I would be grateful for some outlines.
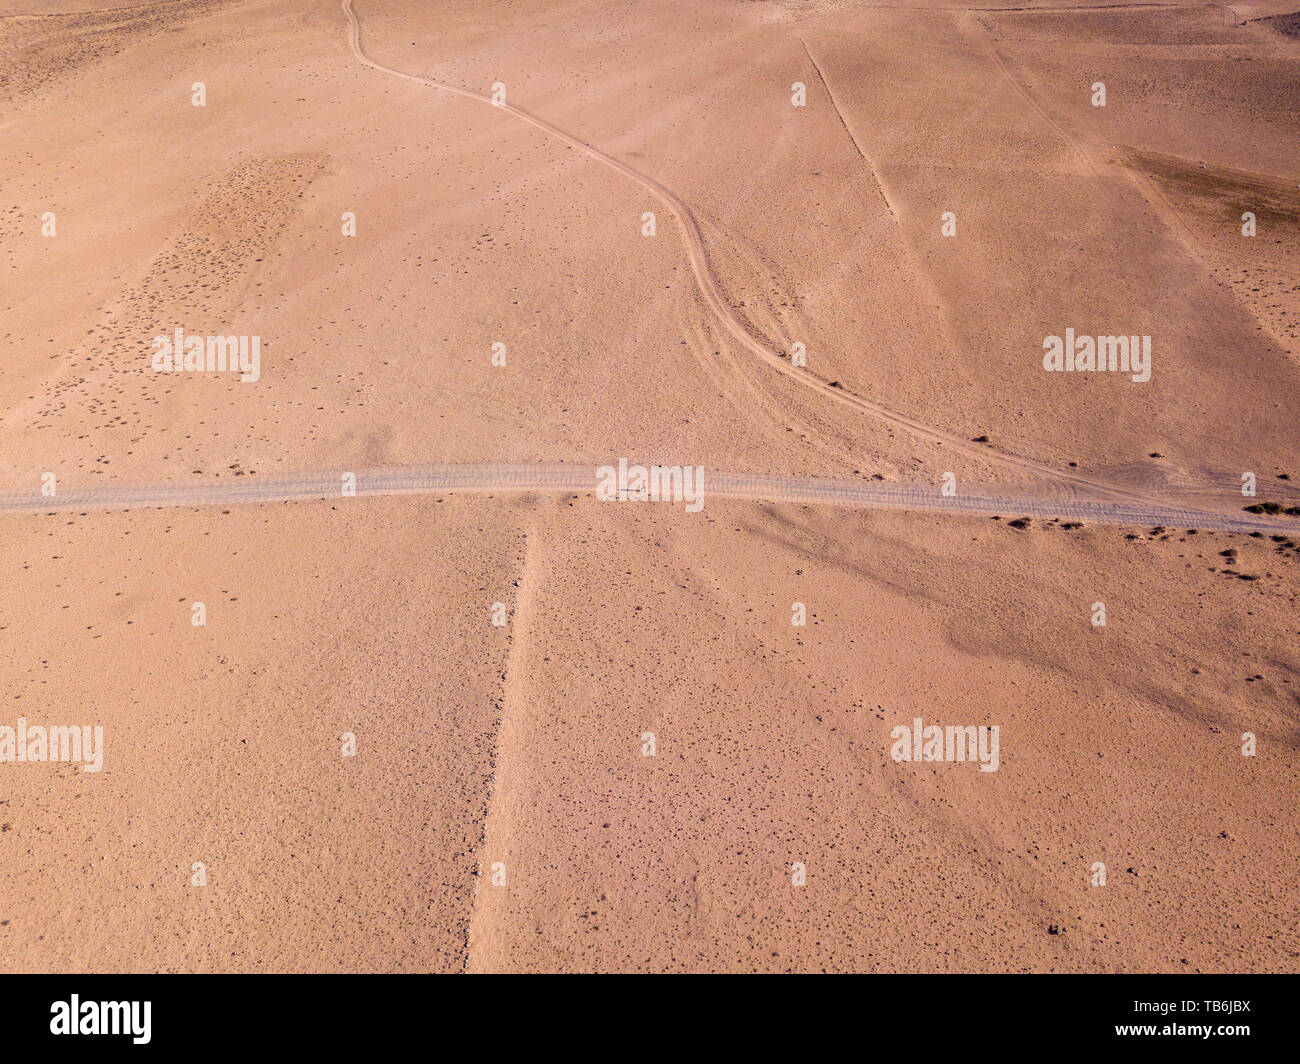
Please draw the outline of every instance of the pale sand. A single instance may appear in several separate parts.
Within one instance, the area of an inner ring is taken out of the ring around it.
[[[0,492],[35,491],[47,470],[67,489],[139,482],[197,483],[421,463],[589,463],[628,457],[786,475],[975,484],[1036,498],[1105,492],[1239,513],[1241,471],[1258,472],[1261,497],[1295,504],[1300,465],[1294,411],[1300,383],[1300,46],[1283,5],[1003,12],[837,3],[441,4],[356,0],[365,56],[386,67],[486,94],[503,80],[510,102],[650,180],[649,185],[509,113],[359,63],[337,2],[78,4],[0,3],[0,276]],[[105,769],[0,764],[0,966],[6,970],[1297,970],[1297,551],[1267,538],[1030,523],[710,500],[702,513],[559,496],[352,499],[0,520],[0,668],[14,721],[104,724]],[[1041,340],[1064,329],[1153,335],[1153,380],[1043,373]],[[263,337],[261,380],[151,372],[149,339],[175,328]],[[918,715],[928,722],[1001,725],[1002,767],[891,762],[889,729]],[[809,352],[803,376],[781,359],[795,339]],[[1240,236],[1241,211],[1258,213],[1259,236]],[[942,211],[957,212],[958,237],[940,236]],[[357,212],[358,236],[340,236],[341,212]],[[807,603],[809,627],[790,626],[793,601]],[[1107,108],[1089,106],[1094,80],[1107,83]],[[207,628],[188,623],[193,600],[208,606]],[[640,236],[642,212],[657,212],[657,237]]]

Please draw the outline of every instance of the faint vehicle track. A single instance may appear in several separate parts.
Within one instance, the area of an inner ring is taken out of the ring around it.
[[[1100,172],[1089,154],[1078,140],[1067,131],[1035,98],[1012,73],[999,52],[986,26],[973,9],[968,9],[956,17],[959,27],[976,32],[980,36],[990,56],[1008,84],[1051,129],[1067,144],[1093,177],[1101,177]]]
[[[1279,521],[1165,505],[1158,502],[1001,495],[987,489],[961,490],[956,496],[944,496],[938,488],[925,484],[786,477],[777,475],[707,471],[702,475],[704,499],[729,498],[800,504],[915,510],[963,514],[994,514],[1068,518],[1107,524],[1147,525],[1225,531],[1300,534],[1300,522]],[[158,483],[61,490],[51,499],[36,493],[0,495],[0,514],[24,514],[159,507],[185,507],[342,498],[343,472],[331,471],[225,483]],[[408,494],[586,494],[595,492],[599,477],[595,466],[545,464],[485,464],[393,467],[355,472],[355,496],[386,496]]]

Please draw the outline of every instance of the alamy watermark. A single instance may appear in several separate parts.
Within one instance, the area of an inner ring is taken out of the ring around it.
[[[84,772],[95,773],[102,769],[104,748],[102,726],[94,726],[28,725],[26,717],[19,717],[16,728],[0,724],[0,762],[80,762]]]
[[[596,496],[599,501],[651,501],[684,502],[686,512],[699,512],[703,507],[703,487],[704,469],[700,466],[656,466],[629,465],[627,459],[619,458],[617,466],[602,466],[597,469],[597,483]]]
[[[151,1001],[82,1001],[78,995],[72,994],[69,1000],[58,1000],[51,1003],[49,1030],[52,1035],[90,1035],[131,1036],[133,1044],[148,1044],[151,1040]]]
[[[1049,372],[1115,372],[1130,373],[1132,382],[1141,383],[1149,381],[1151,374],[1151,336],[1076,336],[1073,328],[1066,328],[1064,338],[1051,334],[1043,340],[1043,368]]]
[[[156,372],[239,372],[241,382],[252,383],[260,379],[260,336],[185,336],[182,327],[176,327],[171,337],[160,335],[153,339],[152,369]]]
[[[896,740],[891,749],[891,756],[894,762],[942,761],[947,762],[979,762],[981,772],[996,772],[1000,763],[999,726],[945,726],[934,725],[924,726],[922,718],[914,718],[911,726],[904,724],[897,725],[890,731],[890,738]]]

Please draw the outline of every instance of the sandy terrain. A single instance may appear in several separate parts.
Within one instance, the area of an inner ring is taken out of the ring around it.
[[[0,971],[1299,971],[1300,638],[1300,442],[1300,17],[1290,5],[862,4],[842,0],[456,1],[178,0],[141,4],[0,0],[0,572],[0,664],[8,725],[102,725],[103,770],[0,757]],[[621,458],[861,486],[845,506],[766,489],[683,504],[604,503],[585,485],[594,467]],[[1043,339],[1066,332],[1151,336],[1151,377],[1043,371]],[[1000,765],[895,761],[893,728],[924,723],[1000,726]],[[259,337],[256,381],[228,372],[155,372],[152,341],[184,334]],[[367,486],[432,463],[468,468],[475,490],[394,495]],[[498,466],[574,469],[573,480],[495,476]],[[280,486],[328,483],[359,474],[358,496]],[[173,505],[123,509],[133,489]],[[996,515],[959,501],[1014,499]],[[954,473],[952,506],[930,497]]]

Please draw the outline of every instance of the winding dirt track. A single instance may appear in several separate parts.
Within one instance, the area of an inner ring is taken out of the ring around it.
[[[684,238],[691,269],[701,296],[723,328],[748,351],[780,372],[837,403],[899,427],[917,437],[982,460],[998,463],[1051,483],[1060,494],[1126,498],[1141,504],[1144,498],[1129,488],[1065,472],[958,437],[847,391],[796,367],[746,329],[722,296],[709,265],[701,232],[688,206],[668,188],[644,174],[548,122],[506,102],[495,104],[490,96],[430,78],[407,73],[374,61],[362,50],[360,22],[350,0],[343,0],[342,8],[349,21],[348,43],[353,54],[362,64],[386,74],[460,96],[510,114],[640,184],[671,211]]]
[[[786,477],[773,475],[705,471],[702,476],[703,498],[728,498],[787,503],[918,510],[963,514],[994,514],[1068,518],[1097,523],[1147,525],[1238,532],[1283,532],[1300,536],[1300,524],[1146,503],[1068,498],[1040,498],[1002,495],[978,489],[946,497],[932,485]],[[343,470],[221,483],[113,485],[100,488],[61,490],[51,499],[37,493],[0,495],[0,513],[21,514],[162,507],[202,506],[351,498],[343,495]],[[481,494],[594,494],[598,480],[596,466],[491,464],[395,467],[355,472],[355,496],[470,493]]]
[[[919,437],[1041,478],[1051,495],[1008,495],[962,483],[958,495],[946,497],[932,485],[786,477],[762,474],[706,472],[703,489],[705,498],[732,498],[787,503],[892,508],[950,513],[1019,515],[1069,518],[1093,522],[1244,532],[1283,532],[1300,535],[1300,523],[1209,511],[1165,503],[1114,484],[1091,480],[971,443],[842,390],[796,368],[746,330],[722,296],[709,267],[701,233],[688,207],[666,187],[549,123],[507,103],[497,106],[487,95],[387,67],[368,58],[360,47],[360,23],[350,0],[343,0],[351,51],[360,62],[383,73],[430,86],[507,112],[636,181],[671,210],[683,235],[692,271],[702,298],[729,334],[767,364],[831,399],[908,430]],[[0,515],[340,499],[344,473],[342,469],[236,481],[195,483],[116,484],[82,489],[60,489],[53,499],[34,492],[0,495]],[[356,472],[356,496],[467,492],[483,494],[584,494],[596,491],[596,467],[576,465],[481,464],[392,467]]]

